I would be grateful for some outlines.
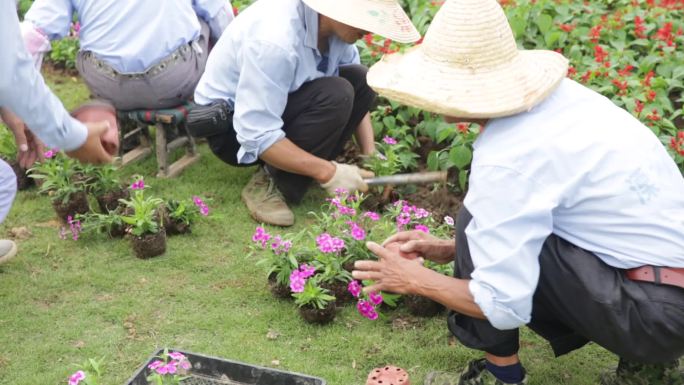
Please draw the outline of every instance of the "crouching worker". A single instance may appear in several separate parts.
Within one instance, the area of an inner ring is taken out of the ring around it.
[[[396,234],[382,245],[368,244],[380,260],[357,262],[353,277],[376,281],[366,289],[416,294],[434,299],[451,309],[447,326],[463,345],[484,352],[484,358],[471,362],[460,375],[437,374],[428,376],[426,384],[525,384],[529,379],[519,360],[519,327],[526,325],[549,342],[556,356],[568,353],[592,341],[620,357],[617,370],[605,372],[599,382],[605,385],[656,384],[684,384],[678,361],[684,353],[684,178],[657,137],[648,127],[601,95],[566,77],[567,59],[552,51],[518,51],[503,11],[495,0],[448,0],[433,21],[422,46],[404,54],[389,55],[369,70],[368,84],[386,97],[450,117],[449,121],[477,121],[485,127],[475,143],[467,196],[456,227],[456,242],[439,240],[416,231]],[[445,264],[455,258],[455,277],[443,276],[422,266],[419,259],[407,259],[408,253],[418,253],[421,257]]]
[[[287,204],[300,202],[312,180],[330,192],[340,187],[351,191],[368,189],[362,178],[372,175],[354,166],[332,162],[355,131],[362,153],[374,152],[373,134],[368,112],[376,96],[366,83],[366,68],[359,64],[359,52],[353,44],[366,33],[371,32],[402,42],[417,41],[419,34],[397,2],[385,0],[259,0],[243,11],[226,30],[209,57],[206,69],[195,92],[195,101],[205,107],[196,108],[189,117],[189,130],[194,136],[207,137],[211,150],[223,161],[233,166],[261,165],[242,192],[242,198],[256,221],[283,226],[294,224],[294,216]]]

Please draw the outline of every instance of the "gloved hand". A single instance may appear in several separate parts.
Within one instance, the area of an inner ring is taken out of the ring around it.
[[[367,191],[368,187],[362,178],[369,178],[374,176],[373,172],[360,168],[354,165],[341,164],[334,161],[332,162],[336,167],[335,175],[327,182],[320,185],[330,194],[333,195],[337,189],[344,189],[350,192],[358,191],[363,192]]]

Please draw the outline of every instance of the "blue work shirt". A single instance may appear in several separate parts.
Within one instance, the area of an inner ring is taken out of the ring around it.
[[[289,94],[297,90],[305,83],[323,77],[338,76],[340,66],[360,63],[358,49],[352,44],[347,44],[335,36],[329,38],[329,51],[324,55],[318,49],[318,13],[307,6],[300,0],[259,0],[244,11],[230,24],[210,54],[205,71],[196,89],[195,101],[200,104],[208,104],[216,100],[226,100],[234,110],[233,124],[240,146],[237,156],[239,163],[247,164],[255,162],[262,153],[275,143],[284,138],[282,115],[285,109]]]
[[[128,0],[36,0],[25,16],[25,20],[31,23],[51,40],[59,39],[68,35],[74,12],[77,13],[81,26],[79,35],[81,50],[90,51],[120,73],[141,73],[167,56],[184,44],[188,44],[199,37],[201,27],[199,22],[198,15],[211,24],[211,20],[221,12],[225,13],[228,7],[232,20],[232,9],[228,0],[174,0],[152,1]]]
[[[35,67],[32,59],[26,51],[21,37],[15,4],[14,0],[0,0],[0,41],[3,47],[3,52],[0,56],[0,106],[8,108],[24,120],[28,127],[47,145],[68,151],[79,148],[85,141],[87,136],[87,129],[83,124],[70,117],[60,101],[47,87],[42,77]]]

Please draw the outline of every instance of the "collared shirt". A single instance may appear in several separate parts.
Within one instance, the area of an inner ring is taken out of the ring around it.
[[[208,104],[215,100],[226,100],[234,110],[233,124],[240,146],[236,159],[241,163],[249,164],[256,161],[261,153],[278,141],[284,138],[282,115],[285,109],[289,93],[296,91],[306,82],[326,76],[336,76],[341,65],[359,63],[359,53],[354,45],[348,44],[335,37],[330,38],[328,51],[324,56],[318,49],[318,14],[299,0],[259,0],[239,15],[226,30],[208,58],[207,66],[195,92],[195,102],[202,104]]]
[[[25,20],[31,23],[51,40],[63,38],[69,34],[72,17],[76,13],[81,25],[79,36],[81,49],[92,52],[100,59],[106,62],[120,73],[141,73],[173,52],[183,44],[187,44],[198,38],[200,31],[199,15],[216,28],[232,19],[232,8],[227,0],[175,0],[153,1],[127,0],[36,0],[25,16]],[[210,21],[215,17],[223,21],[218,23]],[[224,15],[228,7],[231,15]]]
[[[684,178],[657,137],[634,117],[599,94],[569,79],[564,79],[551,96],[529,112],[490,121],[475,143],[469,190],[464,203],[474,218],[465,230],[475,269],[469,286],[474,299],[493,326],[502,329],[516,328],[530,321],[533,295],[537,287],[540,271],[538,259],[544,241],[552,233],[594,254],[608,265],[618,268],[630,268],[646,265],[684,267]]]
[[[15,5],[13,0],[0,0],[0,41],[3,46],[3,53],[0,57],[0,106],[7,107],[24,120],[28,127],[44,142],[50,146],[69,151],[78,148],[85,142],[87,135],[87,129],[83,124],[70,117],[57,97],[49,90],[40,74],[36,69],[22,42]]]

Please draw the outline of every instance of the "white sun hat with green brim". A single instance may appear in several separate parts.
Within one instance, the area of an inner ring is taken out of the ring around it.
[[[545,50],[518,50],[513,34],[502,9],[496,0],[447,0],[436,15],[425,36],[423,43],[403,53],[386,55],[368,71],[367,82],[376,92],[390,99],[436,113],[461,118],[494,118],[512,115],[529,110],[547,97],[567,74],[568,60],[557,52]]]
[[[304,3],[317,12],[344,24],[357,28],[403,43],[417,42],[421,37],[408,16],[396,0],[303,0]]]

